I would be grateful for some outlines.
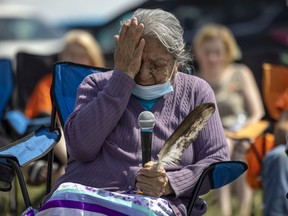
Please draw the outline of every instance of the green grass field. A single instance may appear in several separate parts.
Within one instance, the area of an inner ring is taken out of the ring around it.
[[[221,216],[221,213],[217,203],[217,198],[215,192],[216,191],[210,191],[209,193],[203,196],[202,196],[207,203],[208,205],[208,212],[204,215],[207,216],[214,216],[216,215]],[[253,210],[251,215],[246,215],[249,216],[262,216],[262,190],[256,190],[254,191],[253,202]],[[235,197],[232,197],[232,202],[233,216],[239,216],[239,212],[237,210],[237,205],[238,205],[236,200]]]
[[[19,186],[18,184],[16,188],[17,192],[17,212],[15,213],[9,211],[10,202],[9,199],[9,192],[3,192],[0,196],[0,216],[19,216],[24,211],[25,207],[23,199]],[[210,191],[209,193],[201,197],[207,202],[208,206],[208,212],[204,215],[207,216],[213,216],[217,215],[221,216],[217,203],[217,199],[215,193],[215,191]],[[28,191],[30,195],[31,200],[33,207],[37,207],[40,203],[44,196],[43,196],[45,192],[45,185],[41,185],[43,186],[28,186]],[[257,189],[254,193],[254,212],[253,216],[262,216],[262,191]],[[238,213],[236,209],[237,203],[235,199],[235,198],[232,199],[233,209],[233,216],[238,216]]]

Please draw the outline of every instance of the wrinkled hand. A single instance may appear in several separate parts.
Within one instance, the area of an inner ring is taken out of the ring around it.
[[[139,170],[139,173],[136,179],[136,187],[139,189],[145,194],[150,196],[159,197],[163,195],[168,195],[174,193],[173,189],[171,187],[165,170],[163,166],[158,166],[154,163],[151,161],[144,165],[144,167]]]
[[[121,30],[120,34],[115,36],[115,44],[116,48],[114,54],[114,69],[125,73],[134,79],[135,75],[139,72],[141,64],[142,52],[144,48],[145,44],[145,40],[141,36],[144,28],[144,24],[138,24],[137,18],[134,17],[130,20],[126,21]]]

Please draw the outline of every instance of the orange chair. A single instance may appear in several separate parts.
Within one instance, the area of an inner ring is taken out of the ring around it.
[[[278,120],[280,116],[280,112],[276,107],[275,103],[278,98],[288,87],[288,66],[277,65],[268,63],[264,63],[263,66],[263,73],[262,86],[263,98],[265,106],[266,107],[270,117],[274,120]]]

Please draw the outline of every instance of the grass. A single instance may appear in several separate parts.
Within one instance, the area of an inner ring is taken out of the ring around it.
[[[20,188],[18,182],[16,187],[17,193],[17,198],[16,196],[17,204],[17,208],[16,212],[10,212],[9,209],[10,203],[10,199],[9,192],[1,193],[0,196],[0,216],[19,216],[25,210],[25,206]],[[207,202],[208,206],[208,212],[204,216],[213,216],[217,215],[222,216],[218,206],[215,191],[211,191],[201,197]],[[40,186],[28,186],[28,190],[33,207],[37,208],[44,196],[45,191],[46,189],[44,184]],[[262,190],[254,190],[254,212],[253,216],[262,216]],[[232,201],[233,215],[231,216],[238,216],[236,199],[232,196]]]
[[[19,216],[26,209],[24,201],[19,184],[16,181],[16,197],[14,197],[14,191],[9,192],[1,193],[0,198],[0,215],[3,216]],[[44,197],[46,186],[44,185],[40,185],[42,186],[27,186],[27,188],[31,201],[33,207],[37,208],[37,207],[41,202]],[[15,211],[11,210],[10,206],[15,204],[16,208]]]
[[[202,197],[206,202],[208,205],[208,210],[205,216],[213,216],[217,215],[221,216],[221,213],[219,207],[217,203],[217,197],[215,193],[215,191],[210,191],[210,192],[203,196]],[[256,190],[252,193],[254,193],[253,198],[253,208],[251,216],[262,216],[262,190]],[[233,213],[232,216],[239,216],[239,212],[237,208],[239,206],[235,197],[232,197],[232,209]]]

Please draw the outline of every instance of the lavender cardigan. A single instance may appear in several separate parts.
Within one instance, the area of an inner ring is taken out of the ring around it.
[[[70,116],[64,128],[65,136],[69,158],[65,174],[59,178],[54,186],[53,191],[63,182],[73,182],[95,187],[108,189],[114,191],[123,192],[131,190],[134,186],[137,172],[141,167],[141,141],[140,132],[137,122],[138,116],[144,109],[131,92],[135,84],[134,80],[125,74],[118,71],[111,71],[103,73],[96,73],[85,78],[78,90],[78,94],[74,112]],[[165,166],[170,183],[175,192],[175,195],[167,197],[176,215],[186,215],[186,207],[194,187],[202,171],[210,164],[217,161],[229,160],[228,148],[217,109],[196,140],[184,153],[179,166]],[[154,129],[152,145],[152,159],[155,161],[163,143],[173,132],[182,121],[197,105],[207,102],[215,102],[214,94],[209,85],[203,80],[197,77],[179,72],[177,72],[174,83],[174,92],[170,93],[159,99],[152,109],[156,119],[156,124]],[[193,211],[195,215],[203,215],[207,210],[207,206],[203,200],[199,198]],[[208,192],[210,188],[207,179],[201,190],[202,194]]]

